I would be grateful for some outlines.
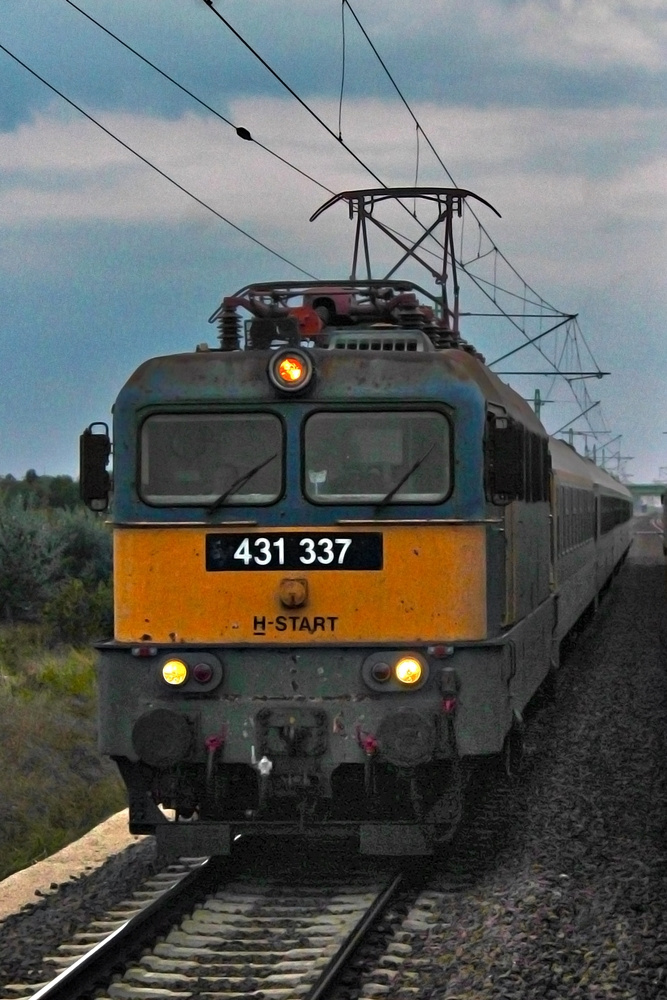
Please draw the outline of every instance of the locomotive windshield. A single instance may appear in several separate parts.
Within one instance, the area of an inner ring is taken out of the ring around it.
[[[417,411],[387,412],[322,412],[310,416],[305,425],[305,492],[310,500],[321,503],[438,503],[444,501],[450,490],[450,424],[442,413]]]
[[[272,414],[243,413],[227,414],[202,413],[198,414],[156,414],[147,418],[142,427],[140,494],[147,503],[159,505],[212,505],[224,497],[227,504],[265,504],[275,502],[282,490],[283,427],[279,418]]]

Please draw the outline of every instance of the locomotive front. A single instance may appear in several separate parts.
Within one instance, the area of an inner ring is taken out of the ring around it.
[[[116,760],[128,790],[131,831],[155,833],[162,849],[175,854],[225,854],[240,833],[354,836],[362,853],[425,854],[452,835],[461,816],[464,758],[501,751],[517,712],[539,684],[548,664],[553,623],[550,610],[534,615],[520,645],[540,674],[517,668],[516,643],[506,628],[527,614],[516,584],[529,551],[541,567],[529,590],[534,606],[548,595],[549,510],[546,435],[526,404],[491,374],[451,327],[450,312],[420,305],[412,283],[368,280],[328,286],[251,286],[224,302],[218,313],[221,347],[148,360],[131,376],[114,406],[114,551],[115,637],[99,646],[100,747]],[[82,488],[103,507],[108,438],[91,430],[83,436]],[[531,502],[519,543],[502,512],[526,487]],[[511,455],[531,455],[531,482],[518,484]],[[446,189],[448,221],[457,197]],[[241,332],[239,307],[251,314]]]
[[[133,831],[150,831],[166,822],[156,803],[175,810],[180,819],[197,816],[197,844],[209,836],[217,851],[234,830],[260,826],[283,831],[324,824],[331,830],[361,833],[363,849],[385,850],[397,819],[411,828],[416,820],[447,823],[457,807],[453,772],[458,678],[448,664],[455,642],[484,639],[487,626],[485,570],[487,529],[480,471],[485,406],[468,370],[479,363],[462,351],[430,352],[417,332],[384,331],[381,354],[331,349],[213,352],[154,359],[143,365],[124,388],[115,406],[114,501],[115,641],[100,648],[101,746],[116,758],[129,790]],[[293,365],[302,366],[304,384],[295,390]],[[291,382],[281,385],[280,365],[289,367]],[[179,823],[186,844],[196,827]],[[420,350],[400,351],[407,338]]]

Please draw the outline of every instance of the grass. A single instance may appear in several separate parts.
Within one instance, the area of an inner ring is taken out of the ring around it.
[[[125,804],[125,792],[114,765],[100,756],[96,747],[96,689],[93,651],[63,646],[54,649],[46,646],[44,629],[35,625],[0,626],[0,879],[60,849]]]

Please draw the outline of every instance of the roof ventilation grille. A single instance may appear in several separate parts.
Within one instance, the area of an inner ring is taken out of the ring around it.
[[[328,347],[335,350],[349,350],[382,353],[382,352],[403,353],[410,353],[430,351],[434,351],[434,346],[426,334],[417,330],[408,332],[403,330],[375,332],[367,331],[342,332],[338,331],[330,335]]]

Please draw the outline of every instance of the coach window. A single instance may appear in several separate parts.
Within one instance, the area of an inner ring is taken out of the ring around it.
[[[307,498],[316,503],[353,503],[358,504],[399,503],[440,503],[447,497],[451,488],[450,463],[451,459],[450,424],[444,414],[432,411],[399,411],[371,412],[329,411],[314,414],[306,420],[304,447],[304,491]]]
[[[280,420],[275,414],[231,413],[167,414],[153,414],[144,421],[141,430],[140,474],[140,495],[148,504],[206,506],[216,501],[230,489],[226,504],[266,504],[274,502],[282,492],[283,448],[283,428]]]

